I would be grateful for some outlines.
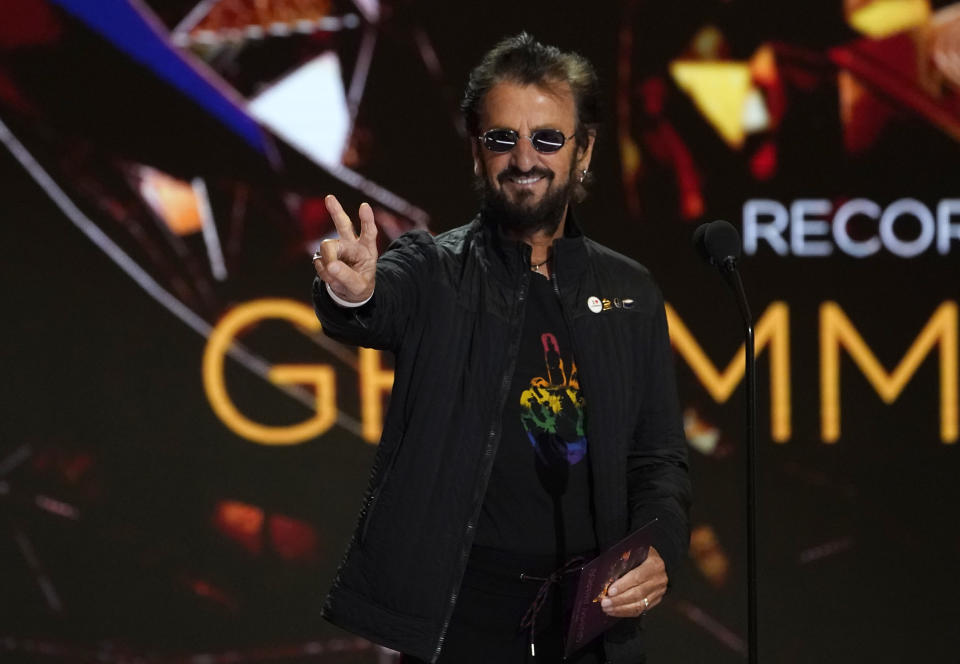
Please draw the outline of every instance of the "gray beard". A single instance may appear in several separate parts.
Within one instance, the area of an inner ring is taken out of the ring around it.
[[[532,206],[515,203],[509,200],[503,191],[494,189],[490,184],[482,172],[475,180],[481,196],[481,211],[484,215],[496,221],[507,234],[524,237],[540,231],[552,236],[558,228],[563,218],[564,212],[572,197],[573,181],[571,177],[565,187],[547,193],[540,202]]]

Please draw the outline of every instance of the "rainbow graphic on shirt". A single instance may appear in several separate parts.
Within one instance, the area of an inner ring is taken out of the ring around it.
[[[587,446],[584,423],[585,418],[584,399],[580,392],[575,361],[567,371],[555,335],[545,332],[541,337],[544,354],[545,376],[534,377],[530,382],[530,386],[521,393],[520,400],[521,412],[520,419],[529,440],[540,458],[546,463],[559,451],[570,465],[580,462],[586,454]]]

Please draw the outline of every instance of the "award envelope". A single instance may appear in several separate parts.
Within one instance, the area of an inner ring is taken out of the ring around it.
[[[595,558],[582,566],[574,602],[570,616],[569,628],[566,641],[564,658],[568,657],[616,623],[620,619],[608,615],[602,611],[601,602],[611,584],[626,573],[642,563],[646,558],[649,550],[651,533],[649,528],[657,519],[653,519]]]

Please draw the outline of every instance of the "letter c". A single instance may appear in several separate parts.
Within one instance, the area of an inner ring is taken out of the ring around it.
[[[847,226],[850,219],[857,215],[862,214],[876,220],[881,216],[881,209],[873,200],[859,198],[850,200],[837,209],[833,219],[833,233],[836,244],[846,254],[859,258],[867,257],[878,252],[882,245],[880,239],[874,236],[867,240],[861,241],[853,240],[847,231]]]

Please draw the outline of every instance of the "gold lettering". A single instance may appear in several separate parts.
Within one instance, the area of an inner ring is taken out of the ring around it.
[[[771,438],[777,442],[786,442],[791,437],[791,411],[789,309],[785,302],[772,302],[755,325],[755,352],[758,356],[769,345],[770,357],[771,429]],[[665,304],[671,342],[715,401],[722,404],[729,398],[745,374],[745,347],[742,343],[733,358],[721,373],[707,356],[671,305]]]
[[[312,309],[296,301],[281,299],[260,299],[239,305],[228,312],[212,331],[204,352],[202,370],[204,389],[214,411],[227,427],[237,434],[254,442],[270,445],[290,445],[304,442],[325,433],[336,421],[336,390],[334,369],[325,365],[275,365],[268,371],[268,379],[275,385],[304,384],[313,385],[315,392],[315,416],[297,424],[286,426],[269,426],[253,421],[240,412],[228,395],[224,378],[224,361],[231,344],[241,330],[264,319],[281,319],[291,322],[308,335],[316,332],[321,328]]]
[[[958,436],[958,328],[957,303],[947,300],[938,307],[891,374],[886,371],[837,303],[828,301],[820,306],[820,334],[821,432],[824,442],[835,443],[840,435],[840,346],[845,349],[886,404],[894,402],[928,354],[939,344],[940,394],[940,426],[941,440],[945,443],[955,443]]]
[[[358,369],[359,375],[362,417],[362,436],[368,443],[378,444],[382,432],[383,414],[383,395],[391,391],[394,380],[394,371],[382,369],[380,351],[366,348],[360,348]]]

